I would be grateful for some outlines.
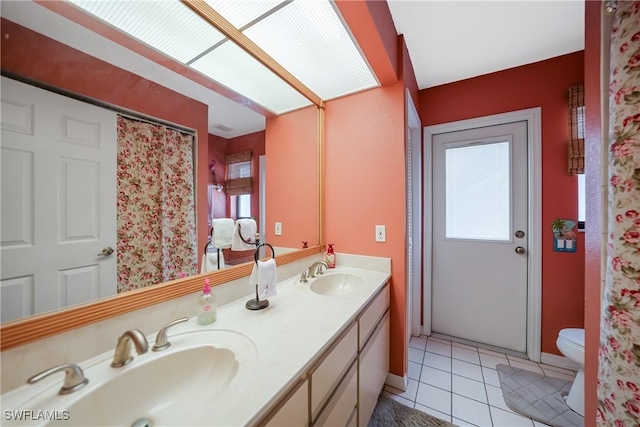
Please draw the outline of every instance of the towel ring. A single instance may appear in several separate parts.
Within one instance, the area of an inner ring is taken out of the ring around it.
[[[254,253],[254,260],[257,265],[259,254],[259,249],[262,247],[267,246],[271,249],[272,253],[272,257],[274,260],[275,256],[275,251],[272,245],[271,245],[267,243],[263,243],[258,245]]]
[[[245,243],[249,245],[254,245],[258,246],[259,244],[259,239],[257,239],[254,242],[245,240],[242,235],[241,230],[241,225],[242,224],[238,223],[238,234],[240,239]]]

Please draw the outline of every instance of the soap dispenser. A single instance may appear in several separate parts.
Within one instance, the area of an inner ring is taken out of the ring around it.
[[[325,260],[329,268],[335,268],[335,262],[336,258],[333,247],[333,244],[328,244],[328,248],[325,254]]]
[[[217,306],[215,294],[212,293],[208,278],[205,279],[202,294],[198,297],[196,305],[197,313],[197,324],[202,325],[207,325],[216,321],[217,317]]]

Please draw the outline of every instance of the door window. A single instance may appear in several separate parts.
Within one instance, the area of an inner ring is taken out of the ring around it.
[[[511,241],[511,191],[510,187],[511,163],[511,142],[502,140],[498,142],[478,143],[454,146],[445,148],[445,238],[450,239],[505,241]]]

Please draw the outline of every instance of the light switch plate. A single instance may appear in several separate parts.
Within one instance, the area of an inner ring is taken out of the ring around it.
[[[386,240],[386,229],[385,225],[376,225],[376,242],[385,242]]]
[[[279,236],[282,235],[282,223],[280,222],[276,222],[275,225],[275,235]]]

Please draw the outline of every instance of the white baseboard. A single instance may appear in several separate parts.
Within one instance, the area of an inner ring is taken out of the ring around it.
[[[385,383],[385,384],[395,388],[402,391],[406,391],[408,383],[408,378],[406,373],[404,377],[399,376],[389,373],[388,374]]]
[[[540,363],[572,370],[577,371],[579,367],[576,363],[566,357],[553,354],[549,353],[545,353],[541,353],[541,358]]]

